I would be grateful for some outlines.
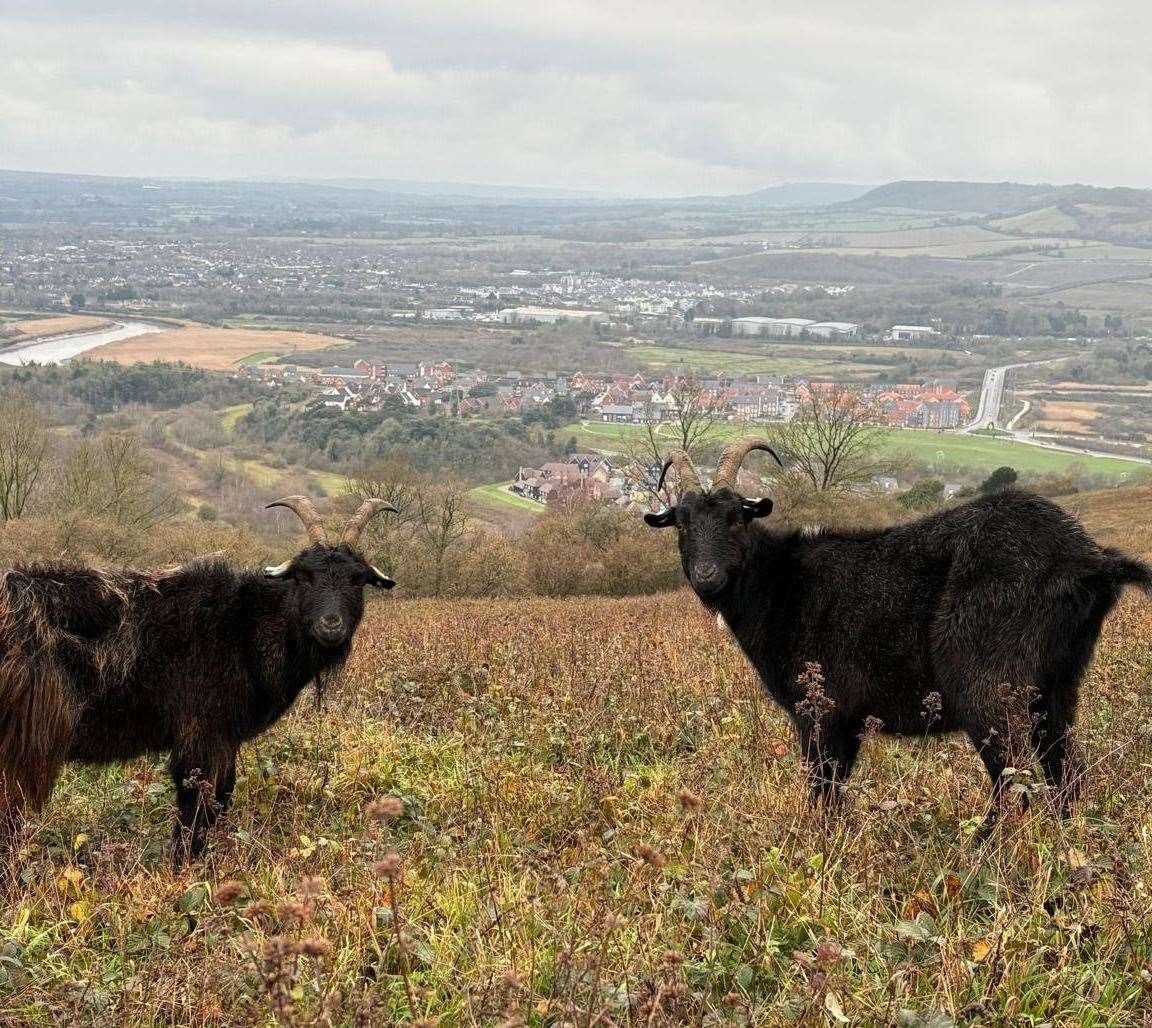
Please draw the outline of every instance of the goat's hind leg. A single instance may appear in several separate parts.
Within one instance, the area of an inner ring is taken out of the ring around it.
[[[1050,790],[1057,815],[1063,819],[1069,817],[1073,805],[1079,796],[1083,778],[1083,765],[1072,737],[1076,706],[1077,682],[1069,685],[1065,682],[1055,691],[1038,701],[1032,731],[1032,740],[1036,755]]]
[[[178,821],[174,828],[172,861],[174,870],[178,871],[190,860],[200,856],[206,845],[208,832],[219,816],[228,806],[235,780],[235,751],[216,757],[190,757],[174,753],[170,762],[170,772],[176,789]]]

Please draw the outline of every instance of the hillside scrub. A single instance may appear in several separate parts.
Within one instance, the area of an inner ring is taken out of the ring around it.
[[[984,808],[983,770],[962,739],[868,740],[843,821],[821,822],[809,813],[793,738],[728,637],[686,592],[634,599],[373,602],[343,682],[318,710],[309,702],[242,754],[235,805],[216,833],[208,860],[175,879],[167,873],[168,787],[161,765],[146,760],[102,771],[70,767],[20,852],[0,939],[0,1022],[19,1024],[342,1025],[609,1024],[1142,1025],[1152,998],[1152,833],[1145,765],[1152,759],[1152,728],[1144,699],[1152,674],[1152,610],[1132,597],[1110,620],[1081,705],[1080,735],[1091,769],[1079,814],[1063,826],[1053,819],[1032,769],[1020,769],[1014,789],[1035,802],[982,847],[971,842]]]

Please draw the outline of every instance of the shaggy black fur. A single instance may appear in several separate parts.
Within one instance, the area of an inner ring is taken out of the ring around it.
[[[1116,550],[1099,547],[1067,512],[1043,498],[1014,490],[970,502],[911,523],[874,531],[801,533],[772,531],[751,522],[771,512],[771,500],[748,500],[723,487],[711,493],[691,491],[672,510],[646,516],[651,526],[677,526],[684,571],[702,602],[721,615],[773,698],[791,715],[811,771],[814,801],[831,801],[852,769],[868,718],[878,719],[880,731],[901,735],[964,731],[977,749],[993,782],[994,802],[985,828],[992,826],[1003,800],[1006,766],[1019,766],[1021,751],[1036,755],[1064,814],[1079,784],[1068,737],[1075,718],[1079,682],[1092,656],[1103,621],[1128,583],[1152,591],[1152,569]]]
[[[97,764],[170,751],[170,769],[177,791],[179,821],[174,834],[176,866],[203,850],[207,830],[229,803],[235,780],[237,748],[279,720],[309,683],[320,683],[344,662],[363,612],[364,585],[392,586],[351,547],[315,545],[301,552],[278,578],[215,561],[195,562],[169,572],[107,571],[64,565],[17,567],[0,576],[0,809],[11,827],[26,806],[36,807],[47,798],[62,764],[68,760]]]

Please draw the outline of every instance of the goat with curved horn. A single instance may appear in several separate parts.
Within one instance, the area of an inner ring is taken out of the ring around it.
[[[727,488],[735,492],[739,470],[743,461],[750,452],[757,450],[768,452],[782,468],[783,464],[778,455],[765,440],[751,435],[731,442],[723,452],[712,483],[713,488]]]
[[[663,465],[656,488],[657,492],[662,491],[667,474],[670,469],[675,469],[680,484],[681,492],[701,491],[701,484],[697,473],[687,452],[681,449],[672,452]]]
[[[349,519],[343,534],[341,542],[350,547],[357,547],[362,533],[369,521],[377,515],[384,512],[400,513],[398,508],[384,500],[377,498],[367,498]]]
[[[309,541],[313,544],[329,546],[326,532],[321,518],[315,506],[307,496],[301,495],[292,495],[284,497],[266,505],[266,509],[282,507],[292,510],[300,519],[306,530]]]

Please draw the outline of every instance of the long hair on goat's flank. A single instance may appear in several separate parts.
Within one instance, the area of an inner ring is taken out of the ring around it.
[[[18,568],[0,572],[0,807],[7,809],[28,804],[39,805],[51,790],[57,768],[65,761],[82,702],[64,671],[64,655],[88,663],[102,679],[124,680],[132,670],[140,650],[138,619],[133,616],[134,596],[142,584],[135,575],[94,572],[101,598],[113,601],[117,612],[116,621],[94,639],[82,639],[51,619],[49,601],[51,590],[68,587],[56,568]],[[81,587],[90,587],[90,578]]]

